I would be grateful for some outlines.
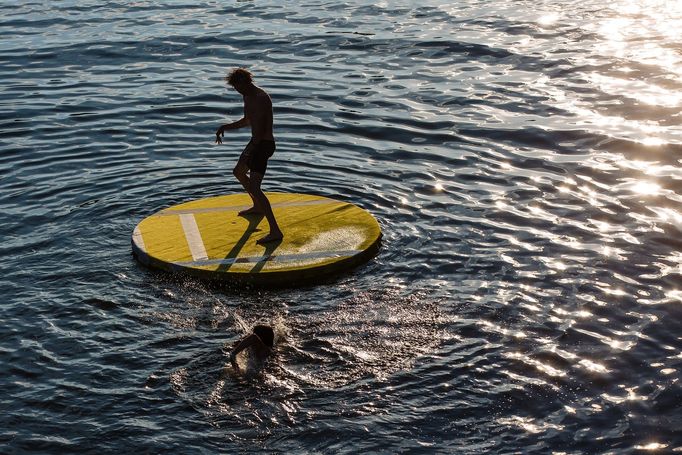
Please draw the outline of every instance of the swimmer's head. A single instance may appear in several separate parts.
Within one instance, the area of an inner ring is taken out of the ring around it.
[[[267,346],[272,348],[274,345],[274,331],[271,326],[263,325],[256,325],[253,329],[253,333],[258,336],[263,343]]]

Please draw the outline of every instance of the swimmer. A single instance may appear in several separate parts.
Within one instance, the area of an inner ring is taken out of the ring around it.
[[[229,356],[231,364],[236,371],[239,371],[239,367],[236,360],[237,355],[242,351],[250,347],[252,355],[260,362],[262,362],[271,354],[274,347],[274,331],[271,326],[263,325],[256,325],[253,329],[253,333],[239,341],[237,345],[234,347]]]

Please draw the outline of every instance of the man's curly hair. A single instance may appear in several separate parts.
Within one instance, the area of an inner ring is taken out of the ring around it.
[[[236,68],[229,73],[226,77],[226,80],[228,84],[234,87],[236,85],[234,84],[253,83],[253,75],[249,71],[244,68]]]

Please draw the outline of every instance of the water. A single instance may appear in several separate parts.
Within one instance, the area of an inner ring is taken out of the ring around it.
[[[682,451],[681,322],[682,82],[682,7],[671,1],[556,2],[511,0],[438,2],[184,2],[0,2],[0,164],[2,259],[0,443],[2,453],[99,453],[131,449],[138,453],[296,452],[303,453],[612,453]],[[348,200],[374,213],[385,232],[382,250],[372,262],[330,282],[305,288],[256,292],[217,288],[144,269],[130,255],[130,235],[139,219],[181,201],[240,191],[230,171],[248,136],[246,129],[227,136],[224,146],[212,145],[217,125],[241,116],[241,99],[222,82],[227,69],[247,65],[273,97],[278,148],[264,185],[266,190],[314,193]],[[253,324],[264,319],[276,325],[281,341],[275,357],[242,378],[228,373],[226,351]]]

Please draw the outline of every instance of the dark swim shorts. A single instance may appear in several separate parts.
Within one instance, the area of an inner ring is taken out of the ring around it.
[[[276,147],[274,141],[268,140],[263,140],[253,147],[246,161],[246,163],[249,169],[264,175],[266,171],[268,159],[274,154]],[[251,143],[246,147],[248,148]]]

